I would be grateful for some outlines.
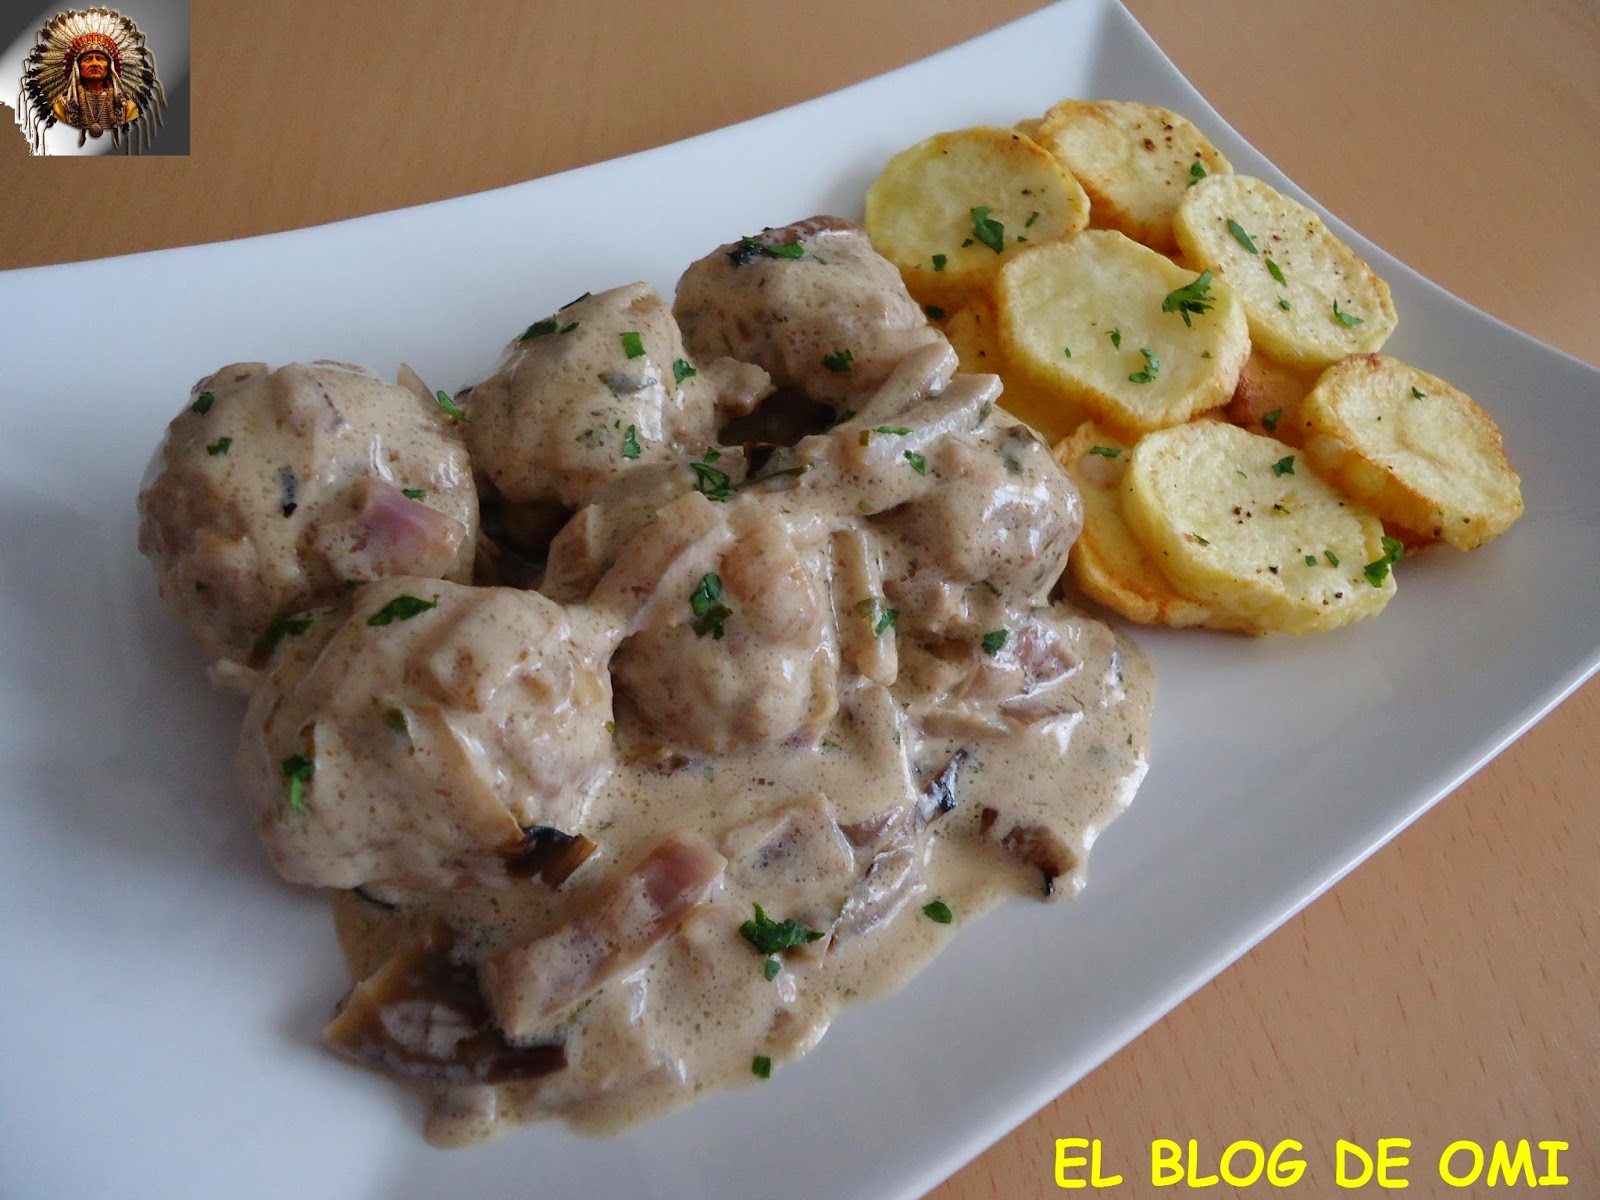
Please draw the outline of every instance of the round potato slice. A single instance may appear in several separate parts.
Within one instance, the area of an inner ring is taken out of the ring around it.
[[[1003,389],[999,402],[1002,407],[1033,427],[1053,443],[1071,433],[1085,419],[1081,406],[1058,391],[1043,390],[1033,385],[1025,375],[1008,365],[997,335],[995,305],[982,293],[974,296],[953,315],[937,323],[958,355],[961,371],[969,373],[992,373],[1001,376]]]
[[[1318,370],[1350,354],[1377,350],[1393,331],[1398,321],[1388,285],[1309,209],[1256,178],[1224,174],[1202,180],[1189,190],[1174,218],[1175,236],[1187,261],[1210,267],[1234,287],[1244,307],[1253,343],[1269,357],[1293,366]]]
[[[1402,553],[1398,542],[1386,541],[1380,519],[1345,499],[1315,475],[1290,446],[1222,422],[1205,421],[1148,435],[1133,449],[1124,484],[1123,513],[1129,527],[1176,589],[1270,631],[1302,634],[1335,628],[1380,612],[1396,591],[1390,564]]]
[[[1472,399],[1442,379],[1382,354],[1350,356],[1327,370],[1301,406],[1298,430],[1315,467],[1385,520],[1468,551],[1502,534],[1524,511],[1519,477],[1506,458],[1500,431],[1490,416]]]
[[[912,295],[924,303],[958,303],[963,295],[986,286],[1006,259],[1028,244],[1057,239],[1087,226],[1089,205],[1082,188],[1054,157],[1023,134],[995,127],[977,127],[938,134],[894,156],[871,186],[866,196],[865,225],[875,249],[899,268]]]
[[[1125,437],[1187,421],[1196,414],[1228,402],[1250,349],[1245,315],[1230,288],[1218,278],[1186,272],[1166,258],[1116,232],[1088,230],[1061,241],[1029,249],[1006,264],[995,286],[1000,338],[1006,361],[1034,387],[1077,403],[1100,424]]]
[[[1089,195],[1091,226],[1116,230],[1163,253],[1174,249],[1173,217],[1189,186],[1207,175],[1232,172],[1227,159],[1189,120],[1167,109],[1129,101],[1084,101],[1062,100],[1044,115],[1033,137],[1067,166]]]
[[[1091,422],[1084,422],[1073,435],[1056,446],[1054,454],[1078,486],[1084,510],[1084,526],[1070,553],[1068,568],[1073,581],[1086,596],[1132,621],[1180,628],[1201,627],[1253,633],[1264,631],[1239,616],[1181,594],[1154,564],[1122,516],[1122,489],[1132,447]]]

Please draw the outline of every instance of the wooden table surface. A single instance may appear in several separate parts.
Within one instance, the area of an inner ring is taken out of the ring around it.
[[[1312,1167],[1294,1195],[1331,1194],[1333,1140],[1412,1139],[1411,1196],[1462,1195],[1438,1183],[1432,1160],[1454,1139],[1564,1139],[1565,1195],[1600,1196],[1600,810],[1600,681],[1591,681],[1470,782],[1158,1025],[932,1193],[939,1200],[1052,1195],[1056,1138],[1099,1137],[1126,1180],[1111,1195],[1146,1195],[1152,1138],[1196,1139],[1211,1165],[1231,1140],[1301,1140]],[[822,94],[956,43],[1035,7],[1029,0],[822,0],[806,6],[740,5],[724,0],[622,0],[586,5],[494,0],[449,4],[235,2],[194,6],[192,156],[138,161],[29,160],[20,135],[0,126],[0,268],[39,265],[274,231],[477,191],[657,145]],[[1600,363],[1600,11],[1590,0],[1348,0],[1344,3],[1128,0],[1137,18],[1240,133],[1350,224],[1470,303],[1587,362]]]

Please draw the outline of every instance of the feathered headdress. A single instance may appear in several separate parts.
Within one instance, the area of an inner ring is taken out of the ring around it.
[[[84,55],[94,50],[107,56],[111,63],[107,86],[112,102],[131,101],[138,113],[129,120],[122,119],[124,109],[108,124],[115,145],[136,154],[150,145],[152,127],[159,128],[166,97],[156,73],[155,58],[145,43],[144,35],[131,20],[112,10],[100,7],[82,11],[70,10],[52,18],[37,34],[36,42],[24,62],[24,72],[17,108],[17,120],[36,155],[45,153],[45,131],[57,123],[56,102],[64,98],[67,111],[81,110],[87,90],[80,79],[79,62]],[[79,145],[84,144],[85,134],[80,131]]]

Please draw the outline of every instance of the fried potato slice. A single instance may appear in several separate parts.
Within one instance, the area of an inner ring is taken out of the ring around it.
[[[1299,443],[1298,417],[1301,404],[1316,382],[1318,373],[1280,364],[1253,348],[1224,413],[1228,420],[1254,433],[1272,436],[1294,445]]]
[[[865,225],[875,249],[899,268],[912,295],[924,303],[958,303],[964,295],[987,285],[1005,260],[1030,243],[1053,240],[1086,227],[1090,203],[1075,179],[1050,153],[1022,134],[996,127],[975,127],[936,135],[894,156],[866,193]]]
[[[1084,508],[1084,526],[1069,555],[1068,571],[1082,593],[1131,621],[1179,628],[1202,627],[1251,633],[1264,632],[1257,625],[1231,613],[1183,595],[1155,565],[1122,516],[1122,491],[1132,446],[1091,422],[1084,422],[1073,435],[1057,444],[1054,454],[1078,486]]]
[[[1123,513],[1129,527],[1176,589],[1271,631],[1301,634],[1331,629],[1380,612],[1396,591],[1390,564],[1401,553],[1398,543],[1385,543],[1381,520],[1336,493],[1286,444],[1222,422],[1204,421],[1147,435],[1132,451],[1124,484]]]
[[[1467,395],[1436,376],[1379,353],[1348,357],[1325,372],[1301,408],[1298,425],[1308,455],[1318,470],[1385,520],[1468,551],[1502,534],[1524,511],[1519,476],[1506,458],[1501,433],[1491,417]]]
[[[995,307],[987,295],[980,293],[970,298],[956,313],[938,324],[957,353],[963,372],[1000,374],[1004,389],[999,401],[1002,407],[1040,432],[1052,443],[1069,434],[1086,418],[1081,406],[1061,393],[1038,388],[1024,375],[1009,365],[997,335]]]
[[[1067,99],[1050,108],[1032,136],[1071,171],[1089,196],[1091,226],[1117,230],[1140,243],[1165,252],[1174,248],[1173,217],[1189,185],[1205,175],[1230,173],[1232,169],[1224,155],[1187,119],[1164,108],[1129,101],[1084,101]]]
[[[1186,421],[1196,414],[1223,405],[1233,393],[1250,347],[1243,309],[1227,284],[1212,277],[1202,299],[1185,312],[1168,298],[1183,288],[1196,297],[1201,278],[1118,232],[1088,230],[1058,242],[1028,249],[1005,265],[995,286],[1000,341],[1007,363],[1033,387],[1077,403],[1097,421],[1126,438]]]
[[[1393,331],[1398,321],[1388,285],[1308,208],[1276,191],[1261,180],[1239,174],[1203,179],[1188,191],[1174,218],[1175,236],[1187,261],[1210,267],[1234,287],[1247,314],[1252,342],[1269,357],[1298,368],[1321,369],[1349,354],[1376,351]]]

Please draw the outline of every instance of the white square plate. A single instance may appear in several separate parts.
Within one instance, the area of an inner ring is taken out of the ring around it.
[[[1437,800],[1575,687],[1600,663],[1599,374],[1475,312],[1332,220],[1392,286],[1402,322],[1390,350],[1459,384],[1497,416],[1515,462],[1528,466],[1526,518],[1504,539],[1468,557],[1444,551],[1401,566],[1399,595],[1382,619],[1307,640],[1140,633],[1159,670],[1155,765],[1134,807],[1099,843],[1086,896],[1064,907],[1013,901],[967,932],[900,996],[846,1013],[811,1057],[754,1087],[718,1096],[611,1141],[586,1141],[555,1125],[528,1128],[467,1152],[439,1153],[421,1142],[418,1108],[390,1084],[334,1062],[316,1040],[344,979],[323,903],[278,884],[230,794],[229,759],[241,706],[211,692],[135,549],[134,499],[145,461],[195,378],[228,361],[340,358],[392,371],[401,360],[452,389],[488,371],[504,338],[571,295],[645,277],[667,293],[689,261],[735,235],[820,212],[858,214],[865,186],[890,154],[937,129],[1017,119],[1068,95],[1140,98],[1189,114],[1241,169],[1302,195],[1227,127],[1114,0],[1071,0],[936,57],[802,106],[662,149],[481,195],[267,238],[0,275],[0,391],[8,410],[0,454],[0,904],[0,991],[7,1008],[0,1096],[0,1195],[258,1199],[327,1196],[892,1198],[916,1196],[1132,1038]],[[85,338],[76,319],[88,297],[113,298],[118,317]]]

